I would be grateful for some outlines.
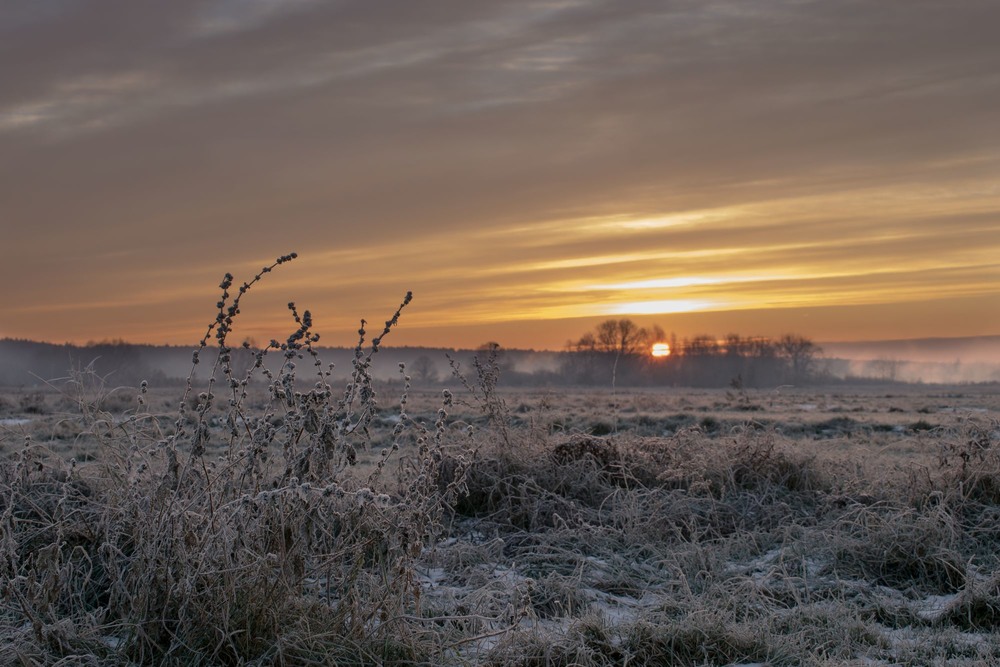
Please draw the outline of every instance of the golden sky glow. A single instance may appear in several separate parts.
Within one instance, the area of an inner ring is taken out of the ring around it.
[[[415,295],[393,343],[469,347],[493,339],[506,346],[556,349],[607,317],[629,317],[679,335],[801,333],[822,341],[1000,334],[1000,47],[995,37],[1000,5],[972,0],[943,3],[708,0],[696,3],[549,2],[545,1],[400,3],[206,0],[136,6],[112,0],[61,3],[42,0],[0,8],[0,243],[0,335],[62,342],[123,338],[138,342],[195,344],[214,315],[218,280],[227,270],[243,281],[276,256],[296,250],[301,257],[273,274],[246,298],[241,332],[264,340],[291,332],[286,301],[311,309],[325,343],[350,345],[358,319],[385,320],[408,289]]]

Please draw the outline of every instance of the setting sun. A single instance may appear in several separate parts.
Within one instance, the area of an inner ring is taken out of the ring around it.
[[[671,352],[669,344],[660,342],[662,343],[654,343],[651,349],[651,355],[658,358],[663,357],[669,356]]]

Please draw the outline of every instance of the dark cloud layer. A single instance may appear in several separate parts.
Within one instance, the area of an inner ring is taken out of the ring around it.
[[[181,343],[201,320],[219,272],[251,271],[270,257],[295,248],[303,258],[261,294],[262,306],[307,296],[335,331],[359,316],[375,317],[405,289],[417,289],[414,327],[447,344],[457,325],[650,312],[649,303],[721,313],[766,307],[843,309],[853,305],[983,296],[1000,267],[1000,143],[995,109],[1000,108],[1000,4],[985,0],[784,1],[774,0],[429,2],[228,0],[143,3],[126,0],[38,0],[0,5],[0,217],[4,240],[0,334],[60,340],[122,336]],[[600,287],[684,276],[704,278],[700,287]],[[553,324],[550,333],[510,344],[552,347],[566,338]],[[1000,321],[983,316],[975,333],[996,333]],[[885,323],[886,338],[923,335]],[[775,326],[799,324],[774,311]]]

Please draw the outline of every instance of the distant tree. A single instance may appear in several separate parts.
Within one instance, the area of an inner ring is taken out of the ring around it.
[[[901,363],[898,359],[884,358],[880,358],[871,361],[869,365],[877,378],[886,381],[895,382],[898,378]]]
[[[564,378],[571,382],[592,383],[602,383],[612,378],[636,381],[644,374],[652,344],[663,339],[665,335],[660,326],[650,329],[642,328],[630,319],[609,319],[598,324],[593,331],[583,334],[578,340],[567,342],[567,348],[575,354],[569,356],[564,364],[561,372]]]
[[[667,342],[667,336],[663,328],[658,325],[653,325],[648,331],[648,342],[651,344],[661,342]]]
[[[788,364],[791,380],[796,383],[807,379],[812,370],[816,356],[822,350],[809,339],[803,336],[791,334],[786,334],[776,341],[775,345],[778,356],[784,359]]]
[[[241,380],[248,377],[256,362],[256,354],[259,350],[256,339],[250,336],[246,336],[239,347],[231,350],[231,367],[233,375],[236,379]]]
[[[596,332],[599,345],[607,351],[623,355],[632,355],[644,353],[648,350],[650,344],[648,331],[638,326],[631,319],[622,319],[618,320],[608,320],[598,325]]]
[[[560,371],[563,381],[588,384],[605,382],[609,377],[625,383],[648,384],[686,384],[692,386],[725,386],[738,378],[742,387],[766,386],[783,382],[803,382],[818,373],[816,358],[822,349],[805,336],[789,334],[777,339],[761,337],[745,337],[732,333],[721,339],[707,333],[678,341],[676,334],[667,334],[658,326],[643,329],[630,319],[610,319],[602,322],[576,340],[566,342],[569,352]],[[670,357],[654,359],[650,355],[652,344],[668,340],[670,345]]]
[[[604,354],[598,351],[597,337],[591,332],[587,332],[575,341],[568,341],[566,347],[572,353],[565,358],[561,366],[560,373],[564,380],[571,383],[591,384],[598,381],[604,377],[602,358]]]
[[[514,370],[514,361],[506,352],[502,345],[495,341],[489,341],[479,345],[476,349],[477,354],[474,356],[482,360],[489,359],[490,363],[496,367],[497,371],[505,375]]]
[[[689,340],[685,339],[682,351],[684,355],[692,357],[699,357],[712,356],[718,354],[720,350],[719,345],[714,336],[703,334],[695,337]]]
[[[431,384],[437,382],[439,378],[438,372],[433,361],[427,355],[421,355],[410,364],[410,368],[412,375],[414,381],[420,384]]]
[[[759,360],[770,360],[774,358],[776,354],[775,344],[771,339],[763,337],[754,337],[745,340],[745,353],[750,357]]]
[[[745,356],[745,352],[747,345],[747,341],[738,334],[730,334],[726,336],[724,344],[724,352],[727,357],[734,358],[739,358]],[[739,380],[742,384],[742,379]]]
[[[629,319],[609,319],[598,324],[593,332],[586,333],[575,342],[570,344],[570,350],[581,352],[593,352],[612,353],[625,356],[645,354],[651,345],[654,334],[662,336],[662,330],[658,327],[651,331],[640,327],[633,321]]]
[[[763,337],[744,338],[742,342],[743,370],[742,375],[745,386],[759,386],[779,384],[783,381],[783,362],[777,358],[777,351],[773,340]]]
[[[596,336],[592,332],[588,332],[579,338],[575,343],[571,341],[567,343],[567,347],[571,350],[579,352],[596,352],[598,347]]]
[[[149,368],[143,361],[140,347],[128,343],[122,339],[112,339],[99,342],[90,341],[84,348],[78,350],[82,356],[77,360],[80,366],[91,369],[99,376],[105,378],[113,377],[115,382],[125,384],[132,383],[137,384],[149,374]]]

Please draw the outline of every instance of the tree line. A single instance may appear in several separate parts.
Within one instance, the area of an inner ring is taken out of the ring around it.
[[[657,326],[645,328],[628,319],[611,319],[598,324],[594,330],[567,344],[568,354],[561,370],[565,379],[575,384],[605,384],[611,381],[626,384],[701,386],[725,386],[735,382],[743,386],[774,386],[780,384],[803,384],[817,379],[816,357],[822,350],[805,336],[787,334],[778,338],[746,337],[733,333],[721,339],[708,335],[680,339]],[[654,358],[650,352],[654,343],[666,343],[669,347],[669,355]]]
[[[495,341],[484,344],[477,350],[449,350],[467,372],[474,368],[474,359],[495,352],[503,386],[612,385],[725,387],[736,381],[747,387],[763,387],[784,384],[801,384],[821,379],[815,358],[820,349],[805,337],[789,335],[774,339],[733,335],[720,339],[706,335],[680,339],[658,327],[642,328],[629,319],[607,320],[567,345],[563,351],[539,353],[526,350],[503,350]],[[113,385],[136,386],[145,379],[153,386],[181,385],[192,370],[190,347],[137,345],[115,340],[76,346],[0,338],[0,386],[30,386],[65,377],[77,368],[92,371]],[[403,362],[415,386],[438,386],[454,382],[443,348],[385,348],[380,354],[379,379],[391,381],[398,379],[397,363]],[[325,362],[335,362],[339,368],[349,368],[353,350],[346,348],[325,348],[320,352]],[[253,362],[252,350],[233,349],[233,366],[238,375]],[[653,343],[668,343],[671,354],[655,359],[650,353]]]

